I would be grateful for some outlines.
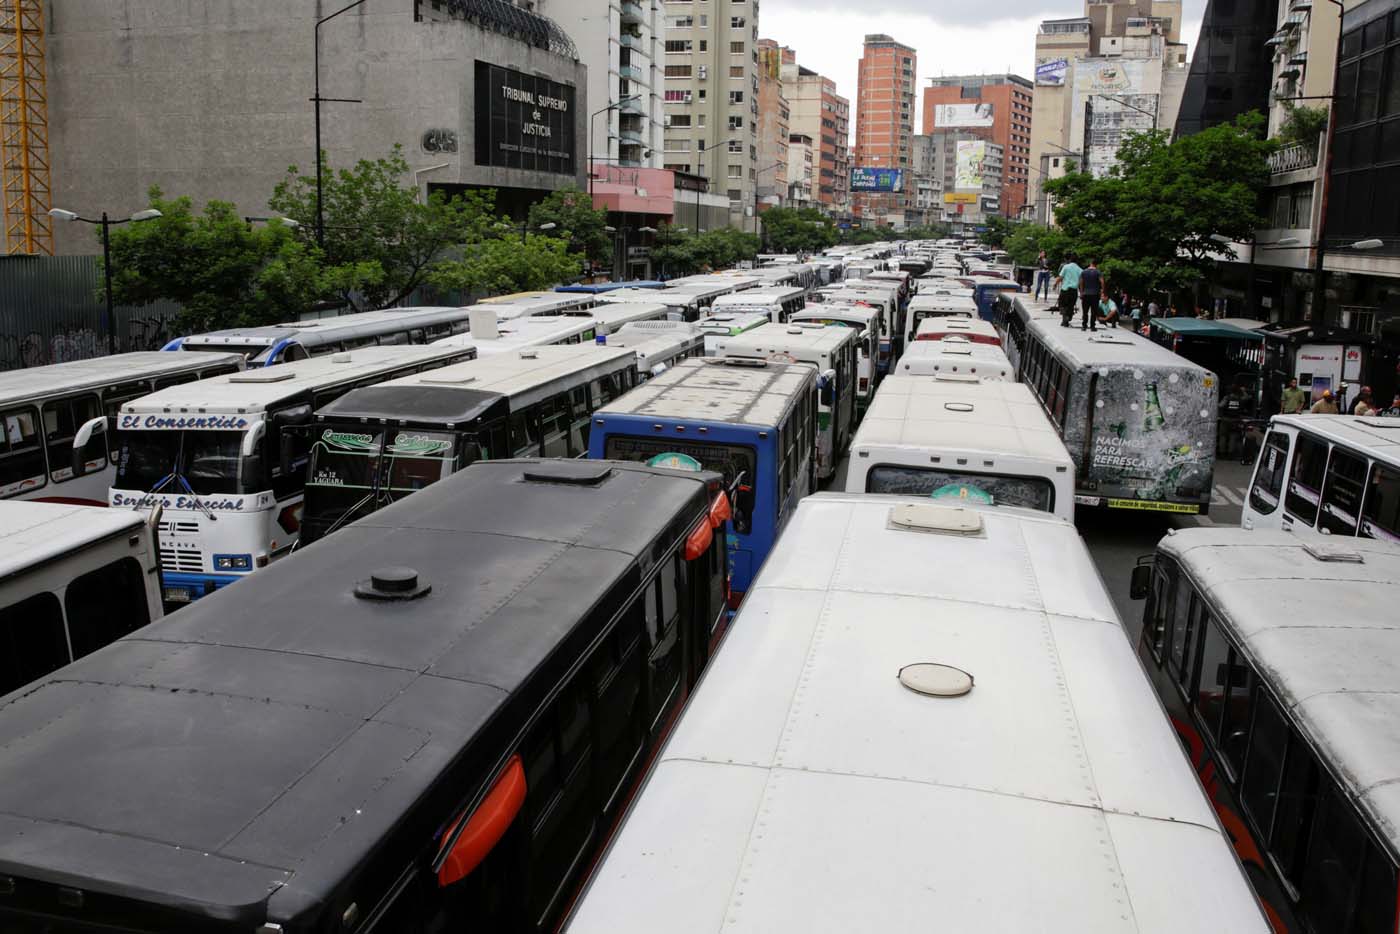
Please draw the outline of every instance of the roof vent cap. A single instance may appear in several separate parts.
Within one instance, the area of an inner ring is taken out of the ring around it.
[[[389,566],[372,572],[369,580],[357,582],[354,592],[356,597],[361,599],[383,601],[403,601],[414,600],[424,596],[431,592],[431,585],[421,582],[417,570],[408,567],[398,566]]]
[[[1303,547],[1306,552],[1316,560],[1324,562],[1339,563],[1364,563],[1364,555],[1344,545],[1336,545],[1325,543],[1306,543]]]
[[[957,697],[969,694],[974,685],[974,678],[970,673],[956,667],[939,663],[926,662],[907,665],[899,669],[897,676],[901,684],[909,690],[922,695],[933,697]]]
[[[889,515],[889,524],[892,528],[919,532],[968,536],[980,534],[983,529],[982,515],[976,510],[958,506],[948,506],[926,503],[901,504],[892,508]]]

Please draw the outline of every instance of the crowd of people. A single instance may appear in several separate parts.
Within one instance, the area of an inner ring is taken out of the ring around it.
[[[1298,414],[1303,413],[1341,415],[1341,406],[1331,389],[1324,389],[1318,399],[1309,405],[1309,393],[1298,386],[1298,379],[1290,379],[1280,398],[1280,414]],[[1400,392],[1396,393],[1389,406],[1384,406],[1377,401],[1370,386],[1362,386],[1358,392],[1354,403],[1349,405],[1350,414],[1358,416],[1380,416],[1400,418]]]
[[[1050,264],[1046,253],[1041,251],[1037,261],[1035,297],[1049,301],[1053,289],[1062,318],[1062,327],[1070,327],[1076,311],[1079,310],[1081,330],[1096,331],[1100,325],[1116,328],[1126,320],[1135,331],[1146,334],[1152,318],[1161,316],[1161,310],[1155,301],[1135,301],[1124,292],[1111,288],[1093,258],[1087,259],[1087,266],[1080,266],[1077,257],[1071,253],[1052,278]]]

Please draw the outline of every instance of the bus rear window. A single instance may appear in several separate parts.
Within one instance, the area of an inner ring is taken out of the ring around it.
[[[997,505],[1014,506],[1049,512],[1054,507],[1054,491],[1052,483],[1044,478],[948,471],[931,468],[880,465],[873,468],[867,476],[866,492],[960,499]]]
[[[747,534],[752,526],[756,484],[757,457],[754,448],[741,445],[704,443],[673,438],[646,438],[612,435],[606,439],[604,456],[609,459],[664,465],[672,454],[681,454],[698,462],[700,468],[721,473],[725,487],[731,487],[742,474],[743,480],[733,498],[733,529],[740,534]]]

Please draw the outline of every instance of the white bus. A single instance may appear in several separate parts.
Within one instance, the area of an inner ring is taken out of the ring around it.
[[[954,932],[1219,932],[1266,934],[1270,928],[1138,662],[1090,555],[1071,522],[1029,510],[959,507],[895,497],[825,493],[801,500],[679,720],[565,927],[569,934],[712,934],[717,931],[807,934],[936,930]]]
[[[1131,595],[1147,598],[1138,655],[1157,687],[1190,760],[1206,789],[1277,932],[1394,932],[1398,925],[1400,848],[1400,697],[1396,690],[1400,659],[1400,549],[1379,541],[1302,538],[1281,532],[1191,527],[1170,533],[1159,542],[1154,562],[1134,569]]]
[[[604,335],[613,333],[627,324],[648,321],[665,321],[671,319],[671,308],[663,303],[649,303],[627,302],[625,303],[603,303],[591,309],[588,313],[597,326],[597,334]]]
[[[162,616],[159,567],[153,533],[143,515],[100,507],[31,502],[2,502],[0,514],[0,698]]]
[[[949,317],[978,318],[978,313],[976,303],[970,292],[967,296],[943,294],[933,291],[923,290],[910,301],[906,314],[906,332],[904,336],[906,349],[917,337],[917,332],[920,324],[927,319],[940,319]]]
[[[878,352],[876,360],[877,370],[883,374],[889,372],[894,361],[903,353],[906,315],[899,296],[899,289],[897,283],[865,280],[848,281],[840,285],[822,290],[821,302],[851,302],[869,304],[879,309],[882,318]]]
[[[115,452],[109,452],[104,419],[115,416],[122,403],[170,386],[242,369],[242,357],[236,354],[179,355],[160,352],[135,352],[51,365],[0,372],[0,499],[35,500],[104,507],[116,463]],[[81,460],[83,468],[74,476],[74,459]]]
[[[719,345],[724,338],[737,336],[769,324],[770,318],[764,313],[723,313],[702,317],[696,323],[704,337],[705,356],[716,356]]]
[[[352,389],[474,357],[474,348],[430,347],[374,347],[213,378],[160,391],[123,404],[116,427],[117,471],[109,495],[109,505],[141,511],[163,509],[162,568],[165,601],[171,604],[187,603],[238,580],[288,553],[298,541],[310,437],[293,429],[309,424],[314,411]]]
[[[857,376],[857,334],[851,328],[788,324],[783,326],[768,326],[734,337],[721,338],[717,343],[715,356],[729,359],[811,364],[819,374],[818,430],[816,440],[816,463],[818,479],[833,477],[839,461],[848,447],[856,424],[855,387]]]
[[[881,322],[879,310],[872,305],[829,301],[795,313],[790,320],[793,324],[815,324],[854,328],[857,332],[857,373],[856,396],[858,417],[865,412],[881,380],[881,375],[875,367]]]
[[[308,545],[346,524],[389,505],[476,462],[517,457],[583,457],[587,452],[592,412],[636,386],[635,351],[591,345],[525,348],[511,354],[497,353],[355,389],[316,409],[311,427],[300,545]]]
[[[1323,415],[1274,415],[1256,462],[1241,521],[1245,529],[1280,529],[1302,535],[1360,536],[1400,545],[1400,418]]]
[[[845,490],[854,493],[887,493],[1023,507],[1074,519],[1074,474],[1072,458],[1029,389],[1020,383],[1000,381],[895,378],[885,381],[852,440]]]
[[[999,333],[991,322],[971,317],[956,316],[927,318],[919,322],[913,341],[940,341],[950,338],[960,338],[969,342],[985,344],[1000,348],[1002,341]]]
[[[254,327],[227,329],[177,338],[161,348],[166,351],[209,351],[235,353],[245,356],[249,368],[273,365],[370,346],[431,343],[445,337],[468,330],[469,309],[464,307],[404,307]]]
[[[510,294],[483,299],[477,304],[491,306],[500,318],[504,319],[528,315],[586,314],[600,302],[600,297],[592,293],[570,293],[551,291],[536,291]]]
[[[669,319],[690,322],[698,321],[708,306],[708,302],[703,303],[700,297],[693,293],[675,289],[657,289],[625,288],[599,294],[600,307],[615,304],[638,303],[648,305],[660,303],[667,307]]]
[[[470,331],[434,342],[434,346],[475,347],[479,355],[515,351],[525,347],[592,343],[599,332],[597,322],[592,317],[553,314],[545,315],[530,315],[499,320],[490,306],[477,305],[472,310]]]
[[[634,351],[640,380],[647,380],[687,358],[705,356],[704,336],[696,325],[681,321],[655,321],[649,320],[629,323],[601,339],[603,345],[611,348],[624,347]]]
[[[798,286],[754,288],[716,298],[712,306],[714,312],[758,312],[767,314],[772,323],[786,323],[792,315],[806,307],[807,288]]]
[[[953,337],[938,341],[917,341],[911,344],[891,374],[901,376],[964,378],[988,381],[1015,381],[1016,374],[1005,354],[999,347],[983,343],[976,343]]]

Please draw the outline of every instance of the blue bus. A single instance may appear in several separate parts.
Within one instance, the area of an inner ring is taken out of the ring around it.
[[[556,292],[571,293],[583,293],[599,295],[625,288],[633,288],[658,290],[666,288],[666,283],[656,280],[627,280],[625,281],[610,281],[587,284],[574,284],[554,287]]]
[[[994,320],[998,296],[1004,293],[1009,295],[1021,292],[1020,286],[1012,280],[987,277],[975,277],[968,280],[973,288],[975,301],[981,318],[988,321]]]
[[[799,499],[815,489],[815,451],[817,440],[817,371],[813,366],[753,360],[692,357],[595,411],[589,439],[589,458],[644,462],[651,466],[714,471],[722,474],[732,508],[727,535],[731,608],[736,608]]]

